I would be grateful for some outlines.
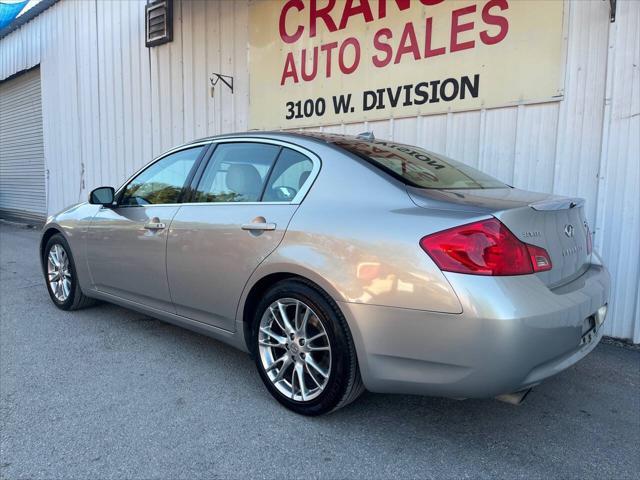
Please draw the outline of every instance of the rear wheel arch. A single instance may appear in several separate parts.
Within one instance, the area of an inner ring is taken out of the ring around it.
[[[290,272],[278,272],[266,275],[253,284],[246,297],[243,306],[242,315],[242,319],[244,338],[245,343],[249,352],[253,354],[251,341],[255,317],[255,310],[264,294],[275,285],[286,280],[298,281],[308,286],[332,301],[339,310],[340,308],[334,295],[332,295],[324,288],[316,282],[302,275]]]

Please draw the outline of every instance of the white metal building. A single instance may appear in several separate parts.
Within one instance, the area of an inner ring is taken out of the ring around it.
[[[118,184],[157,154],[183,142],[208,135],[245,130],[251,126],[250,110],[263,93],[249,87],[261,74],[251,69],[250,34],[256,20],[249,14],[256,1],[172,1],[173,36],[170,42],[148,48],[145,43],[145,1],[47,0],[10,29],[0,32],[0,213],[39,219],[77,201],[83,201],[92,187]],[[518,188],[586,197],[586,212],[594,234],[595,248],[601,253],[613,276],[613,290],[606,334],[640,341],[640,0],[556,0],[563,4],[562,94],[550,101],[518,102],[493,108],[480,107],[436,113],[316,127],[326,131],[352,133],[372,130],[376,136],[419,145],[470,164]],[[233,77],[233,91],[219,83],[212,94],[209,77],[215,72]],[[551,2],[535,2],[540,10]],[[615,22],[610,19],[615,5]]]

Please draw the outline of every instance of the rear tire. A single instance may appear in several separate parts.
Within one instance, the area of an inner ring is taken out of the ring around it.
[[[355,400],[364,391],[352,338],[346,321],[333,299],[304,280],[285,280],[274,285],[257,305],[253,321],[252,347],[257,369],[264,384],[275,399],[290,410],[303,415],[314,416],[325,414],[336,410]]]
[[[53,235],[47,242],[43,254],[43,269],[47,290],[53,302],[58,308],[68,311],[82,309],[93,305],[97,302],[93,299],[84,295],[80,287],[77,276],[77,272],[71,250],[66,240],[60,233]]]

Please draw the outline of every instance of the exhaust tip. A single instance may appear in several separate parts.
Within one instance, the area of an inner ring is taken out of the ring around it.
[[[500,395],[494,398],[497,400],[514,405],[518,405],[522,404],[529,393],[531,392],[532,388],[529,388],[521,391]]]

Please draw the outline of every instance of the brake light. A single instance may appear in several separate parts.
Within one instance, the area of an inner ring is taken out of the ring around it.
[[[592,237],[589,226],[588,226],[587,222],[583,222],[586,230],[586,243],[587,255],[591,255],[593,248],[592,241]]]
[[[451,272],[479,275],[498,276],[521,275],[550,270],[552,265],[548,252],[543,248],[521,242],[504,224],[494,218],[456,227],[429,235],[421,239],[420,246],[431,257],[441,270]]]

